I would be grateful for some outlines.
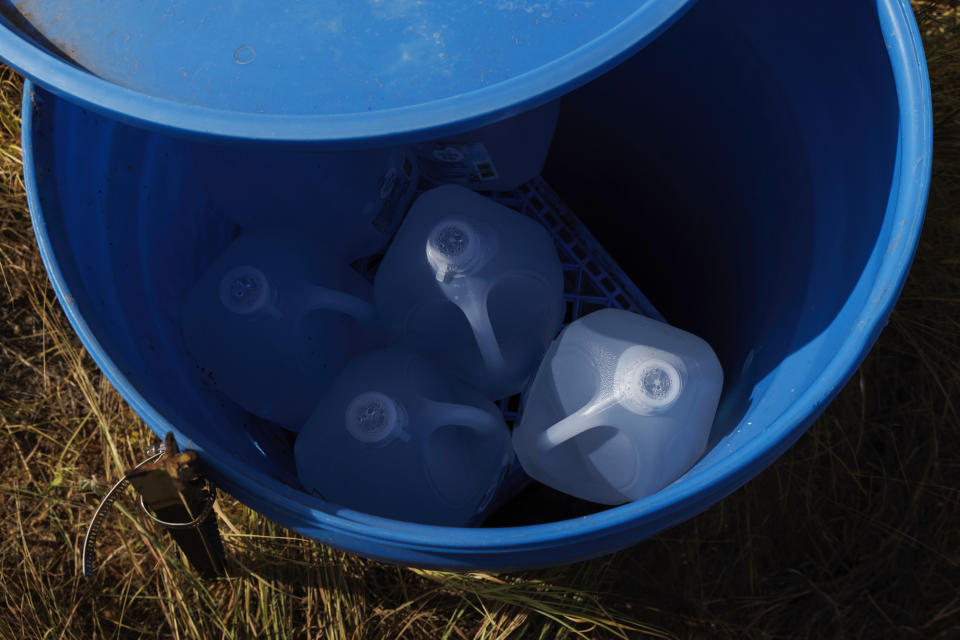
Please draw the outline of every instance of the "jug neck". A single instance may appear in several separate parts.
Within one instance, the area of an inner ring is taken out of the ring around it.
[[[428,237],[426,245],[426,257],[435,274],[438,281],[446,283],[456,277],[468,275],[476,271],[481,265],[485,250],[484,244],[474,226],[460,218],[448,218],[435,225]]]
[[[368,391],[355,396],[348,405],[344,415],[346,429],[353,438],[362,443],[370,445],[384,445],[397,438],[406,441],[410,438],[406,430],[407,415],[403,406],[393,397],[378,391]]]
[[[652,416],[666,412],[678,401],[682,393],[685,375],[682,361],[661,352],[653,353],[647,347],[637,346],[629,349],[620,356],[614,376],[613,392],[605,394],[547,428],[537,437],[535,446],[543,453],[569,440],[595,428],[612,425],[608,411],[619,406],[637,415]]]

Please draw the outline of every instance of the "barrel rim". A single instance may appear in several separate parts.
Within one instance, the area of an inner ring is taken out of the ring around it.
[[[100,112],[127,123],[185,136],[209,136],[248,142],[310,143],[321,148],[363,148],[420,140],[476,128],[547,103],[596,77],[644,46],[681,16],[696,0],[646,0],[630,16],[600,36],[582,46],[539,67],[490,86],[422,104],[385,110],[323,115],[284,115],[222,110],[170,100],[114,84],[72,64],[41,47],[0,20],[0,58],[43,88],[84,108]]]

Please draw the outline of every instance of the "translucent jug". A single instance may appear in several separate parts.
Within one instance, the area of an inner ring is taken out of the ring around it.
[[[252,413],[295,430],[307,419],[326,385],[352,356],[381,344],[381,333],[374,325],[376,317],[371,284],[313,239],[298,232],[272,230],[240,235],[222,254],[187,295],[181,306],[181,327],[185,342],[206,382]]]
[[[635,500],[660,490],[688,470],[704,452],[721,393],[723,374],[716,355],[705,341],[675,327],[626,311],[608,308],[585,316],[566,327],[549,349],[526,396],[522,419],[513,434],[514,448],[525,471],[537,481],[574,496],[602,504],[617,504]]]
[[[458,184],[482,191],[500,191],[514,189],[538,175],[543,168],[558,118],[560,101],[556,100],[543,106],[484,127],[424,143],[415,146],[418,163],[424,176],[437,184]]]
[[[414,204],[381,263],[375,279],[376,302],[381,319],[396,341],[430,357],[492,399],[499,399],[521,391],[560,326],[563,314],[563,274],[554,244],[545,229],[531,219],[463,187],[448,185],[424,193]]]
[[[298,473],[303,485],[334,504],[371,514],[420,523],[457,526],[472,524],[491,501],[512,455],[508,429],[496,405],[416,354],[398,347],[363,354],[346,366],[296,439],[295,452]]]

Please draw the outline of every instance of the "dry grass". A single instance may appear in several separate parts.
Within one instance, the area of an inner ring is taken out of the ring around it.
[[[107,485],[139,458],[153,437],[99,373],[70,330],[47,281],[34,244],[25,202],[19,151],[19,80],[7,70],[0,75],[0,461],[0,638],[541,638],[588,637],[737,638],[876,637],[960,638],[960,267],[960,15],[949,1],[914,2],[924,32],[934,88],[937,131],[933,187],[927,221],[913,271],[890,324],[864,365],[831,407],[790,452],[743,489],[699,517],[620,554],[579,565],[511,576],[457,575],[392,567],[352,557],[300,538],[226,498],[218,506],[234,577],[206,584],[194,579],[166,538],[135,515],[126,500],[113,515],[99,547],[99,577],[88,582],[79,577],[79,548],[86,522]]]

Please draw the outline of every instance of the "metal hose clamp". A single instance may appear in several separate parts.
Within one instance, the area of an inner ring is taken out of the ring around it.
[[[88,527],[84,537],[81,556],[82,576],[90,578],[93,574],[93,547],[101,532],[103,519],[107,508],[115,503],[124,488],[130,483],[126,474],[117,481],[100,502]],[[160,451],[151,455],[133,468],[136,470],[159,459],[164,453],[163,446],[159,445]]]
[[[214,487],[208,483],[210,493],[205,505],[198,516],[189,522],[175,523],[162,520],[153,515],[146,506],[142,494],[139,499],[139,504],[144,514],[152,521],[157,524],[169,529],[190,529],[199,528],[211,512],[216,499],[216,491]]]

